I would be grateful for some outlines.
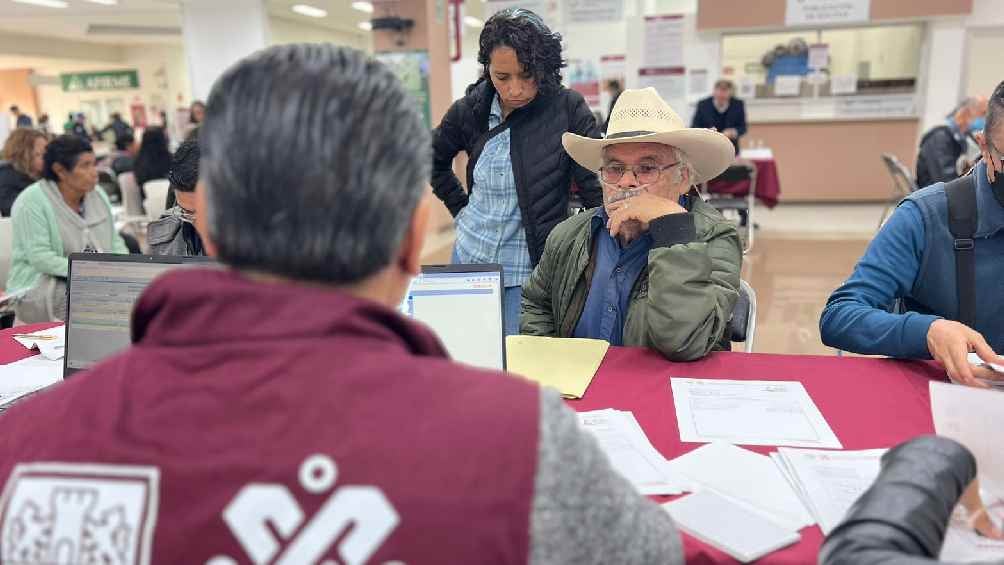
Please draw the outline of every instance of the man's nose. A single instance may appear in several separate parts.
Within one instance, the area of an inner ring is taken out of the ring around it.
[[[619,188],[620,187],[629,188],[634,187],[638,185],[638,180],[633,170],[632,169],[625,170],[617,184]]]

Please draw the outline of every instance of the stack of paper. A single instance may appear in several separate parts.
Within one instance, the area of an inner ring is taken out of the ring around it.
[[[1004,499],[1004,451],[996,431],[1004,428],[1004,393],[994,390],[988,390],[931,381],[929,387],[933,421],[937,434],[954,439],[968,448],[976,458],[981,488],[990,496],[999,499]]]
[[[681,440],[685,442],[722,442],[744,445],[771,445],[801,447],[842,448],[841,444],[800,382],[794,381],[756,381],[680,378],[671,378],[671,384]]]
[[[582,398],[609,348],[609,343],[603,340],[572,338],[556,338],[520,335],[506,337],[507,371],[526,377],[542,385],[555,388],[566,398],[578,399]]]
[[[641,494],[650,495],[675,495],[691,489],[671,472],[666,459],[652,446],[644,432],[632,413],[610,409],[578,413],[582,427],[593,435],[615,469],[638,489]]]
[[[767,518],[785,529],[793,532],[813,524],[814,520],[788,481],[771,458],[730,444],[720,443],[711,443],[670,461],[670,471],[688,478],[695,486],[707,489],[734,501]]]
[[[968,360],[970,364],[979,367],[984,367],[989,368],[995,372],[1000,374],[1000,380],[980,379],[983,383],[995,388],[1004,389],[1004,365],[990,363],[986,363],[981,359],[977,353],[968,353]]]
[[[46,360],[40,356],[36,356],[14,363],[6,365],[0,365],[0,410],[19,398],[61,381],[63,364],[59,361]]]
[[[50,360],[58,360],[63,358],[65,347],[65,326],[58,326],[46,330],[34,332],[30,334],[22,334],[14,337],[15,340],[29,350],[36,349],[40,352],[43,357]]]
[[[939,557],[940,562],[1000,562],[1004,557],[1004,541],[990,539],[975,532],[968,524],[968,514],[960,503],[951,517]],[[1001,524],[1001,512],[1000,503],[991,505],[990,514],[991,518],[996,524]]]
[[[886,450],[882,449],[859,451],[832,451],[782,448],[772,457],[804,504],[808,508],[824,535],[828,535],[844,518],[852,505],[871,485],[879,475],[881,458]]]

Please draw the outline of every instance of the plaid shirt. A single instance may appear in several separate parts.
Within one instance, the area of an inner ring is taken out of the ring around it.
[[[474,185],[468,205],[458,214],[456,221],[457,234],[456,253],[462,263],[500,263],[503,267],[505,287],[520,286],[525,283],[532,271],[518,200],[510,153],[511,129],[507,128],[487,142],[475,166],[473,175]],[[496,96],[492,104],[489,120],[489,129],[494,128],[502,123],[500,99]]]

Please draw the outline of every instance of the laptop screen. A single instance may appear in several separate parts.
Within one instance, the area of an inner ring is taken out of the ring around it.
[[[423,266],[423,273],[414,280],[401,307],[403,314],[427,324],[438,336],[454,360],[477,367],[501,370],[505,368],[504,334],[502,312],[502,268],[496,265]]]
[[[205,258],[157,257],[134,255],[113,256],[93,254],[75,254],[71,257],[69,274],[64,377],[90,367],[102,360],[127,348],[131,343],[130,321],[134,304],[146,287],[159,275],[185,265],[206,265],[209,260]]]

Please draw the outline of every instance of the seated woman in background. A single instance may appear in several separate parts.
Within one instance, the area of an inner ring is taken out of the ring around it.
[[[149,223],[147,241],[152,255],[188,256],[204,256],[205,252],[202,241],[195,224],[197,205],[196,192],[198,188],[200,151],[197,136],[181,144],[174,155],[171,168],[168,174],[172,193],[176,198],[175,203],[156,221]]]
[[[7,284],[7,293],[24,292],[15,305],[15,313],[19,322],[32,323],[65,319],[66,305],[66,280],[68,269],[68,254],[77,252],[129,253],[125,244],[115,229],[114,218],[108,198],[102,190],[96,190],[98,177],[93,149],[88,141],[73,135],[56,137],[47,147],[44,154],[43,178],[23,191],[14,204],[12,213],[13,243],[10,275]]]
[[[139,150],[133,165],[133,171],[143,199],[145,196],[143,186],[146,182],[166,178],[171,165],[171,155],[167,135],[162,127],[149,127],[144,131]]]
[[[0,155],[3,161],[0,165],[0,215],[7,218],[11,213],[11,208],[15,200],[22,191],[41,177],[43,164],[43,157],[47,142],[46,137],[42,132],[33,129],[19,128],[10,133]]]

